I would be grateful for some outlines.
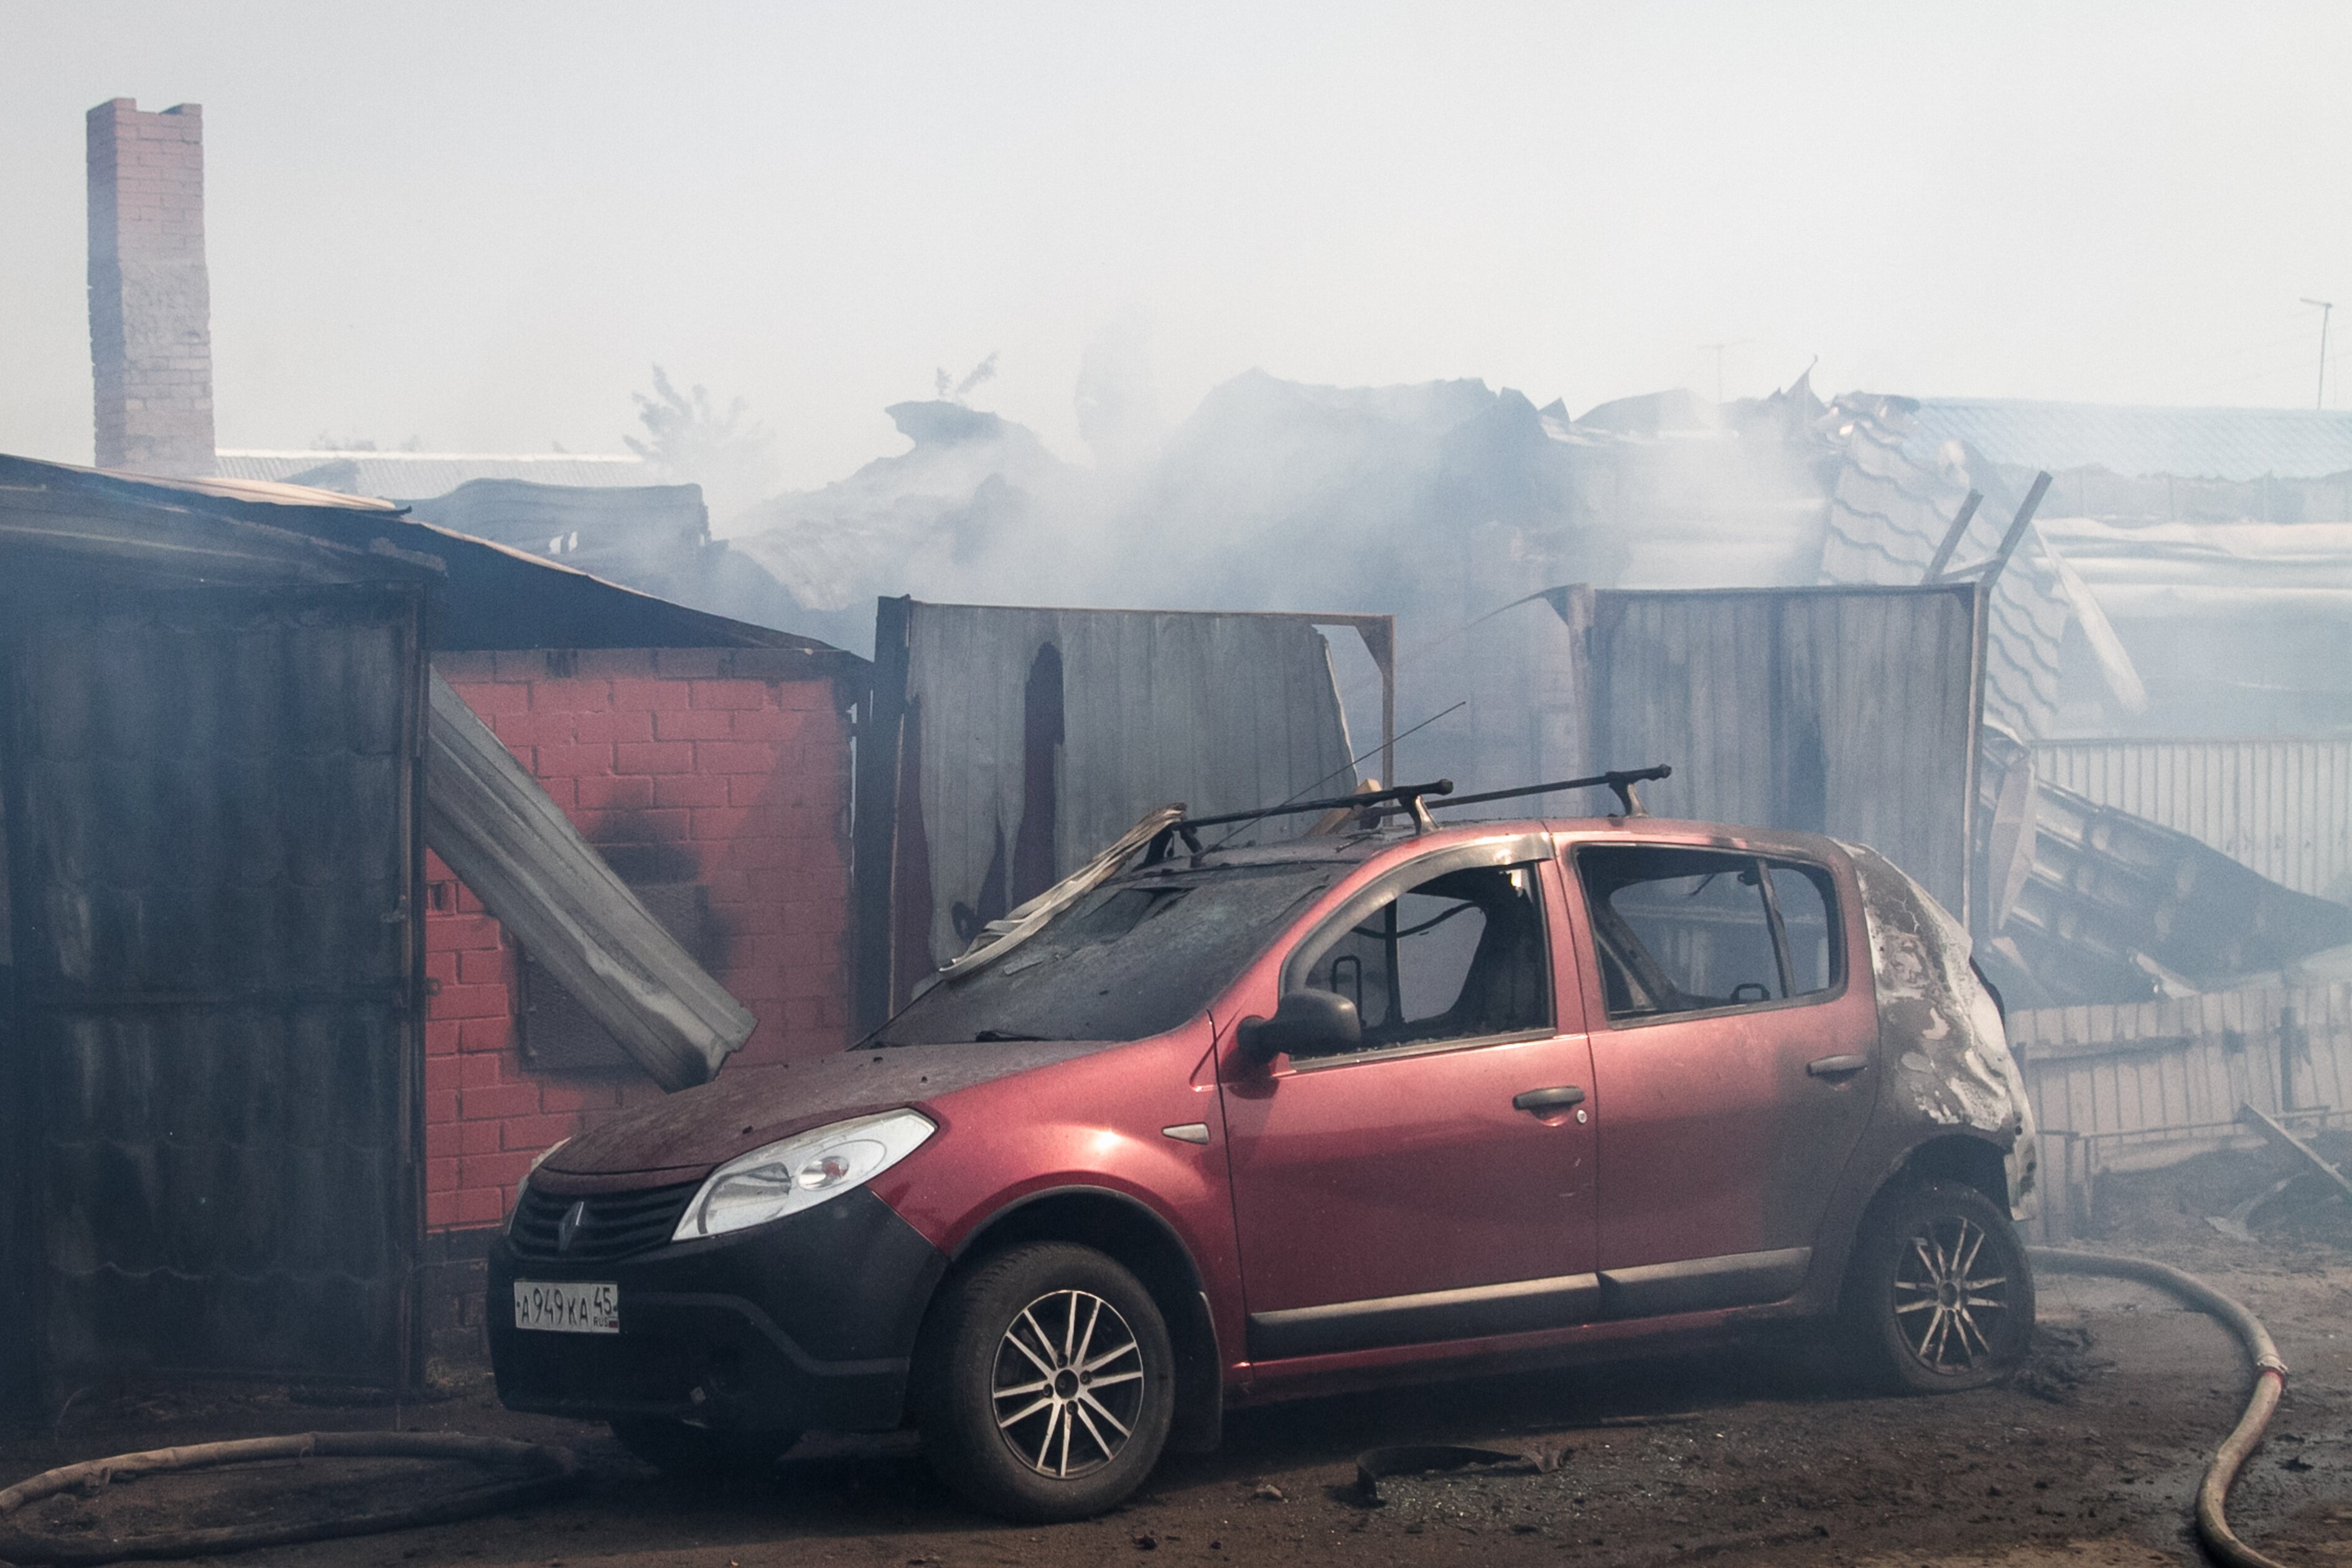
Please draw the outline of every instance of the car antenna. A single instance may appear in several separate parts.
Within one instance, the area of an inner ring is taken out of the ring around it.
[[[1663,763],[1635,770],[1613,770],[1598,775],[1462,795],[1437,803],[1444,807],[1452,807],[1580,788],[1606,786],[1618,795],[1622,817],[1637,817],[1649,816],[1635,791],[1637,783],[1669,778],[1673,772],[1671,765]]]
[[[1271,807],[1182,819],[1165,827],[1153,839],[1143,864],[1154,865],[1165,858],[1173,838],[1181,837],[1194,856],[1203,853],[1197,829],[1265,817],[1310,814],[1342,808],[1381,816],[1402,811],[1412,815],[1417,832],[1433,831],[1436,826],[1423,797],[1450,795],[1455,786],[1450,778],[1404,785],[1380,791],[1324,799],[1288,803]]]

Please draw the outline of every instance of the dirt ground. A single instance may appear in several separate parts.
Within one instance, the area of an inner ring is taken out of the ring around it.
[[[806,1441],[769,1480],[721,1489],[667,1481],[635,1463],[598,1427],[503,1413],[481,1373],[455,1373],[444,1398],[398,1408],[320,1403],[296,1391],[187,1390],[78,1399],[52,1427],[0,1441],[0,1480],[127,1449],[269,1432],[402,1425],[523,1437],[573,1446],[592,1470],[591,1483],[566,1500],[476,1522],[208,1560],[219,1563],[380,1568],[440,1563],[521,1568],[751,1568],[773,1564],[898,1565],[1159,1563],[1834,1563],[1892,1568],[1968,1563],[2102,1568],[2199,1561],[2187,1531],[2190,1501],[2208,1453],[2240,1412],[2248,1373],[2224,1331],[2139,1287],[2044,1277],[2035,1356],[2014,1385],[1942,1398],[1877,1397],[1840,1379],[1832,1345],[1736,1347],[1545,1375],[1323,1400],[1234,1414],[1219,1454],[1170,1458],[1135,1502],[1106,1520],[1051,1529],[1011,1527],[971,1514],[942,1491],[908,1438]],[[2241,1535],[2290,1564],[2352,1563],[2352,1205],[2291,1194],[2256,1216],[2252,1243],[2221,1236],[2204,1222],[2285,1171],[2270,1153],[2222,1153],[2102,1187],[2093,1246],[2159,1258],[2208,1277],[2263,1317],[2293,1370],[2286,1404],[2232,1498]],[[42,1527],[85,1537],[310,1509],[362,1510],[478,1478],[425,1466],[313,1463],[210,1479],[156,1478],[43,1506]],[[1355,1455],[1378,1445],[1459,1442],[1540,1456],[1549,1468],[1386,1479],[1377,1506],[1357,1494]]]

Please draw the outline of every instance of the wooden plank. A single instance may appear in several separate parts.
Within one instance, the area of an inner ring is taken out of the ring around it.
[[[2045,1102],[2052,1112],[2045,1125],[2061,1130],[2075,1130],[2079,1124],[2074,1104],[2074,1074],[2062,1065],[2055,1069],[2045,1072],[2044,1080],[2049,1087]]]
[[[2338,1167],[2325,1160],[2301,1140],[2273,1119],[2249,1103],[2242,1108],[2240,1119],[2273,1144],[2291,1154],[2312,1171],[2324,1176],[2347,1196],[2352,1196],[2352,1181]]]
[[[2092,1073],[2087,1067],[2069,1068],[2065,1077],[2069,1103],[2069,1117],[2065,1124],[2068,1130],[2084,1133],[2094,1131],[2097,1126],[2095,1094]]]
[[[2095,1130],[2102,1131],[2129,1131],[2137,1130],[2137,1109],[2126,1062],[2112,1057],[2099,1057],[2092,1059],[2092,1072],[2098,1113]]]
[[[2338,1113],[2352,1109],[2352,1031],[2347,1028],[2342,987],[2330,987],[2314,994],[2318,1003],[2312,1043],[2315,1079],[2321,1079],[2319,1088],[2325,1102]]]
[[[2188,1071],[2189,1047],[2185,1041],[2179,1048],[2165,1051],[2158,1059],[2160,1124],[2169,1126],[2187,1125],[2194,1121],[2189,1103]]]
[[[2160,1054],[2119,1058],[2127,1064],[2132,1077],[2135,1100],[2132,1114],[2139,1126],[2145,1129],[2160,1129],[2168,1124],[2166,1117],[2161,1080],[2162,1058]]]
[[[1971,488],[1967,493],[1943,539],[1930,561],[1921,580],[1924,584],[1933,584],[1940,578],[1968,531],[1983,499],[1982,492]]]
[[[1981,571],[1981,581],[1990,588],[2001,576],[2052,483],[2053,476],[2046,471],[2038,472],[2032,485],[1992,558]]]

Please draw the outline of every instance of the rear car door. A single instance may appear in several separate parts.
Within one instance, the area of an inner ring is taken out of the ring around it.
[[[1597,1255],[1606,1313],[1634,1317],[1783,1300],[1801,1284],[1825,1207],[1871,1110],[1877,1029],[1868,974],[1856,975],[1851,924],[1859,915],[1850,881],[1827,862],[1712,847],[1617,842],[1575,846],[1568,857],[1592,962],[1586,966],[1600,1159]]]
[[[1555,1326],[1589,1318],[1593,1308],[1591,1131],[1583,1104],[1592,1067],[1573,991],[1563,1024],[1553,981],[1567,952],[1555,913],[1565,890],[1544,835],[1434,852],[1378,879],[1298,940],[1283,964],[1280,990],[1334,990],[1356,1004],[1365,1029],[1360,1049],[1320,1058],[1279,1058],[1271,1067],[1238,1065],[1227,1029],[1221,1080],[1249,1322],[1253,1360],[1357,1351]]]

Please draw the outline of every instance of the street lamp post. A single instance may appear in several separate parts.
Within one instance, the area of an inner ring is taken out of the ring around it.
[[[2327,335],[2329,318],[2332,311],[2332,302],[2310,298],[2303,298],[2301,303],[2319,308],[2323,310],[2318,375],[2318,383],[2315,407],[2324,410]]]

